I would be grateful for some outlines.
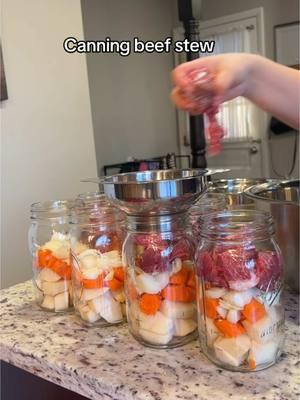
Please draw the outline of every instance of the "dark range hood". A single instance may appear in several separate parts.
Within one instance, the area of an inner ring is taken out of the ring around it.
[[[204,128],[204,120],[202,115],[198,116],[194,116],[190,115],[189,119],[190,123],[190,141],[192,160],[192,168],[206,168],[207,164],[205,155],[206,151],[206,146]],[[185,38],[191,41],[199,41],[199,34],[198,21],[194,17],[193,13],[192,0],[178,0],[178,9],[179,19],[183,24],[185,32]],[[186,52],[187,61],[190,61],[199,58],[199,53]]]

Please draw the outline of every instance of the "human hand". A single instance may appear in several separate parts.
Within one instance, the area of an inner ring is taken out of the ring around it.
[[[249,79],[250,75],[252,58],[257,56],[245,53],[237,54],[234,53],[230,54],[226,54],[201,58],[190,62],[184,63],[175,68],[172,75],[175,87],[170,95],[177,107],[189,112],[195,115],[205,113],[215,113],[221,103],[232,99],[239,96],[246,96],[250,83]]]

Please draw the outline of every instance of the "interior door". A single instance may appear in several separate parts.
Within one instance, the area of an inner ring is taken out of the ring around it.
[[[230,132],[225,138],[222,152],[217,156],[211,157],[207,156],[207,160],[209,168],[229,168],[231,171],[226,175],[229,177],[260,177],[268,175],[267,167],[268,168],[266,148],[266,125],[265,114],[254,107],[250,112],[251,116],[247,122],[249,126],[245,127],[243,116],[237,109],[236,113],[230,104],[226,103],[220,113],[226,113],[226,107],[231,107],[230,112],[227,111],[226,121],[229,132],[234,124],[234,132]],[[258,53],[263,53],[263,47],[261,43],[263,39],[262,28],[260,23],[262,17],[260,9],[254,9],[251,15],[251,11],[245,13],[229,16],[211,21],[199,22],[200,39],[216,40],[217,55],[219,53],[234,52],[234,40],[230,40],[230,32],[243,29],[247,30],[247,52]],[[190,135],[188,114],[178,110],[178,120],[179,142],[181,154],[190,154],[190,146],[189,139]],[[184,34],[183,29],[176,29],[174,33],[174,40],[181,40]],[[175,54],[175,63],[179,64],[185,61],[185,54]],[[217,42],[218,38],[225,38],[218,49]],[[226,35],[228,35],[226,42]],[[210,56],[206,54],[203,56]]]

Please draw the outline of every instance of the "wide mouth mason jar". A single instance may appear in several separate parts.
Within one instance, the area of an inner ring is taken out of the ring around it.
[[[196,295],[194,267],[194,258],[195,248],[191,237],[187,230],[187,217],[185,213],[160,216],[137,216],[127,215],[127,234],[123,250],[123,258],[126,268],[125,288],[127,303],[127,316],[130,332],[139,342],[147,346],[157,348],[167,348],[180,346],[194,339],[197,333],[196,312]]]
[[[36,303],[42,308],[49,311],[60,312],[68,310],[72,305],[71,267],[70,262],[70,240],[69,231],[70,215],[73,202],[69,200],[54,200],[56,201],[39,202],[31,205],[31,223],[28,236],[29,246],[33,261],[33,286]]]
[[[196,257],[197,285],[198,328],[201,347],[206,356],[214,363],[223,368],[235,371],[257,371],[268,367],[274,364],[282,351],[284,335],[283,274],[283,269],[281,253],[274,239],[273,221],[270,214],[253,210],[235,210],[209,214],[202,218],[201,238]]]
[[[72,275],[75,309],[86,325],[96,325],[105,326],[122,322],[126,314],[124,287],[124,272],[122,260],[122,248],[124,236],[124,214],[111,206],[105,196],[100,193],[89,193],[85,195],[81,194],[77,200],[72,213],[71,232]]]
[[[224,195],[220,194],[210,193],[208,192],[201,197],[188,211],[189,219],[190,224],[193,237],[198,244],[200,239],[201,223],[201,217],[202,217],[213,212],[225,210],[227,208],[226,199]]]

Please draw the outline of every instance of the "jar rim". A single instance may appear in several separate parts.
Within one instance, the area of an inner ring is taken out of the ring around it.
[[[74,205],[74,200],[67,199],[65,200],[52,200],[42,201],[36,202],[31,204],[30,208],[31,214],[31,218],[35,219],[36,218],[51,218],[64,215],[69,216]]]
[[[274,223],[272,215],[268,212],[256,210],[242,209],[237,209],[235,210],[228,210],[213,212],[207,214],[200,217],[201,230],[200,231],[200,237],[216,241],[237,242],[242,242],[252,240],[263,240],[274,234]]]

